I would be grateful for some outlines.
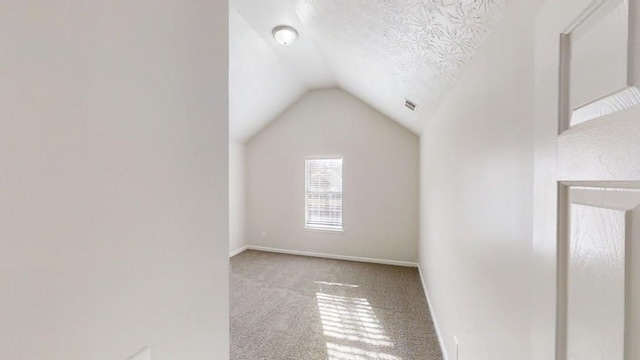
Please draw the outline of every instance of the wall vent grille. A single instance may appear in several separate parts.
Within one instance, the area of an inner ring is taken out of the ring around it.
[[[405,107],[406,107],[412,111],[416,111],[415,110],[417,106],[417,105],[411,101],[407,99],[405,99]]]

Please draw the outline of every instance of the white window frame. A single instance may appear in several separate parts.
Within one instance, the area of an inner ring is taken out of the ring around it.
[[[329,232],[331,233],[340,234],[344,233],[345,224],[344,209],[344,156],[332,155],[334,156],[309,156],[305,158],[305,164],[304,168],[305,173],[304,192],[304,197],[305,201],[304,208],[304,229],[311,231]],[[343,177],[342,196],[342,227],[314,225],[308,225],[308,187],[308,172],[307,165],[309,160],[338,160],[342,160],[342,173]]]

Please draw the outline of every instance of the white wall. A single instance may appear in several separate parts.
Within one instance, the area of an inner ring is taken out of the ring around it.
[[[0,110],[0,310],[0,358],[20,360],[43,359],[126,359],[147,345],[152,345],[153,359],[228,359],[228,190],[227,1],[57,1],[5,0],[0,7]]]
[[[230,244],[229,249],[231,253],[238,250],[247,245],[245,233],[246,231],[246,155],[245,144],[231,141],[229,143],[229,218]]]
[[[559,82],[559,74],[558,61],[560,57],[559,34],[565,29],[558,29],[556,23],[559,18],[566,17],[575,12],[570,10],[578,1],[555,0],[546,2],[536,18],[535,49],[535,105],[534,144],[534,198],[532,255],[533,261],[532,286],[533,305],[532,310],[532,360],[542,360],[554,358],[556,354],[557,298],[557,249],[558,167],[557,163],[558,111],[559,96],[557,89]]]
[[[454,335],[459,339],[459,360],[528,359],[530,355],[531,272],[533,157],[533,19],[541,1],[510,1],[500,22],[465,69],[455,87],[421,136],[421,182],[420,263],[449,360],[455,358]]]
[[[413,262],[417,262],[418,218],[418,166],[419,144],[416,136],[342,90],[332,89],[311,92],[294,105],[277,120],[252,139],[247,145],[248,244],[292,250]],[[305,157],[340,154],[344,157],[343,170],[343,217],[345,232],[341,234],[304,230]],[[267,233],[266,239],[260,236],[263,231]]]

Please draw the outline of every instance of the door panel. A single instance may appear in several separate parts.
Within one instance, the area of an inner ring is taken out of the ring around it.
[[[564,71],[568,73],[568,95],[567,99],[570,116],[568,123],[573,126],[630,108],[640,103],[640,91],[635,74],[637,57],[633,53],[633,41],[637,36],[634,25],[636,20],[635,7],[626,0],[597,1],[577,16],[564,34],[565,39],[560,54],[567,60]]]
[[[557,126],[555,135],[537,134],[537,139],[543,139],[545,146],[555,144],[556,153],[546,152],[535,163],[543,165],[557,164],[557,171],[547,179],[554,182],[557,189],[556,237],[534,239],[534,250],[543,260],[550,255],[548,241],[556,244],[555,287],[539,287],[556,297],[555,323],[534,320],[533,359],[549,359],[549,343],[536,328],[555,329],[555,360],[640,360],[640,206],[640,45],[639,0],[549,0],[536,22],[536,121]],[[551,220],[539,210],[535,210],[538,218]],[[546,174],[545,168],[537,165],[536,172]],[[547,125],[536,128],[552,131]],[[551,280],[543,274],[538,278]],[[538,191],[537,196],[548,196]],[[541,176],[536,181],[543,184]]]
[[[627,278],[631,268],[632,244],[634,240],[633,219],[637,215],[640,202],[640,191],[627,189],[569,187],[569,229],[566,277],[566,358],[572,360],[634,359],[628,349],[629,355],[625,358],[625,332],[630,339],[636,334],[630,327],[625,331],[625,318],[631,318],[632,301],[626,298],[625,293],[632,294],[634,290],[631,283]]]
[[[624,265],[625,215],[623,211],[572,204],[571,209],[571,229],[568,278],[567,334],[568,359],[575,360],[622,359],[624,346],[624,290],[625,276]]]
[[[572,181],[635,181],[640,178],[640,140],[638,136],[640,132],[640,107],[636,106],[628,110],[603,117],[577,126],[563,132],[558,138],[558,180],[567,182]]]
[[[625,350],[628,359],[640,359],[640,259],[640,207],[636,207],[627,218],[627,232],[628,236],[627,247],[627,274],[626,310],[625,325],[626,333]]]
[[[571,103],[572,109],[580,107],[618,91],[628,86],[627,77],[628,20],[629,14],[628,1],[616,0],[608,3],[583,20],[568,34],[570,38],[570,45],[566,50],[571,52]]]

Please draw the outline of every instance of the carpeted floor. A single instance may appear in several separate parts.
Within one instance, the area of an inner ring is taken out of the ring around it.
[[[231,258],[231,305],[230,314],[231,360],[275,359],[280,360],[441,360],[442,356],[423,292],[417,269],[384,265],[296,256],[248,250]]]

